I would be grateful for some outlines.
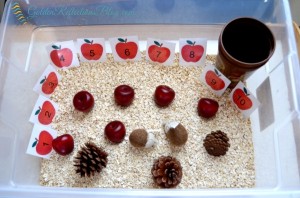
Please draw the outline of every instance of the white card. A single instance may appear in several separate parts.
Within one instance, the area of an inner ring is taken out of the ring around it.
[[[30,117],[29,121],[35,124],[48,125],[50,125],[53,121],[54,118],[58,111],[58,105],[49,99],[41,95],[40,95],[35,105]]]
[[[245,86],[242,82],[239,82],[236,86],[232,91],[229,96],[232,102],[238,110],[242,113],[245,118],[249,117],[254,110],[258,107],[260,103],[259,102],[253,95]]]
[[[81,39],[77,39],[77,50],[79,54],[80,58],[80,61],[85,62],[90,62],[88,61],[95,62],[105,62],[106,58],[105,40],[102,38],[79,38]]]
[[[72,67],[79,66],[79,61],[77,55],[75,46],[73,41],[71,40],[72,41],[67,41],[54,43],[48,46],[47,47],[47,51],[51,61],[53,65],[57,67],[58,68],[63,68],[63,69]]]
[[[209,89],[214,93],[219,96],[221,96],[226,90],[226,88],[230,85],[231,81],[222,74],[217,68],[212,65],[207,65],[203,70],[201,76],[200,75],[200,80],[205,84],[206,84]]]
[[[180,65],[187,66],[204,66],[205,64],[206,53],[207,39],[201,38],[183,38],[179,40],[180,57],[179,55],[179,57]]]
[[[27,149],[26,153],[32,155],[44,158],[49,159],[53,150],[52,145],[52,140],[56,138],[57,136],[57,131],[54,130],[41,125],[34,125],[30,139]]]
[[[61,79],[61,77],[60,75],[52,65],[48,65],[45,70],[42,74],[40,78],[38,80],[33,89],[34,91],[47,97],[50,97],[51,95],[55,90]]]
[[[115,61],[120,62],[130,60],[137,61],[141,59],[141,55],[139,49],[139,44],[138,37],[136,36],[122,36],[124,37],[119,37],[111,38],[109,39],[112,51],[113,56]]]
[[[147,43],[147,48],[146,59],[149,61],[165,64],[163,65],[172,65],[174,61],[175,55],[175,50],[176,44],[171,42],[161,40],[157,39],[148,38]]]

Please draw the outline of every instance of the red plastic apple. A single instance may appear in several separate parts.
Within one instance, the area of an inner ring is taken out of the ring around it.
[[[218,71],[218,70],[214,69],[216,70],[212,71],[211,70],[206,73],[205,78],[207,84],[214,90],[219,91],[217,90],[222,90],[225,86],[225,84],[223,80],[219,77],[220,75]]]
[[[134,98],[135,93],[133,88],[127,85],[120,85],[115,89],[114,94],[115,101],[118,105],[125,106],[129,106],[132,102]]]
[[[187,40],[188,45],[184,45],[181,50],[182,58],[187,62],[196,62],[200,60],[203,55],[204,50],[203,46],[199,45],[195,45],[195,42],[193,42],[189,40]]]
[[[121,121],[116,121],[118,120],[114,121],[113,121],[107,124],[104,131],[107,138],[109,140],[114,143],[118,143],[122,142],[124,138],[126,133],[126,129],[124,125]]]
[[[244,90],[243,90],[239,88],[235,90],[233,94],[233,99],[234,103],[238,106],[239,109],[244,110],[250,109],[252,106],[253,105],[251,99],[248,97],[249,93],[248,95],[247,90],[245,87]]]
[[[216,115],[216,114],[218,110],[219,106],[218,102],[212,99],[208,98],[201,98],[198,103],[198,107],[197,108],[199,117],[200,116],[206,118],[210,118]]]
[[[40,84],[42,84],[42,92],[46,94],[52,94],[57,86],[58,84],[58,80],[57,76],[55,72],[50,72],[47,78],[45,75],[45,78],[42,80],[41,80]]]
[[[163,85],[159,85],[158,87],[157,85],[154,95],[154,99],[156,104],[160,107],[165,107],[171,104],[175,97],[175,91],[171,88],[169,86]]]
[[[69,134],[65,134],[60,136],[59,136],[52,141],[52,146],[55,151],[59,154],[64,156],[69,154],[73,151],[74,147],[74,141],[73,137]]]
[[[92,94],[86,91],[80,91],[74,96],[73,100],[73,104],[76,110],[83,112],[88,112],[93,108],[94,104],[94,98]]]
[[[45,101],[42,106],[43,107],[39,107],[39,108],[35,113],[35,115],[38,115],[38,120],[41,124],[45,125],[49,125],[52,121],[56,113],[56,111],[54,107],[50,101]]]
[[[52,48],[55,49],[51,51],[50,56],[51,59],[54,65],[61,68],[63,67],[67,67],[71,65],[73,57],[73,55],[72,51],[68,48],[62,48],[61,50],[61,46],[52,45]]]
[[[116,44],[115,48],[117,53],[120,58],[125,59],[134,59],[136,57],[138,49],[138,45],[134,42],[127,42],[127,39],[118,38],[118,39],[120,42]]]
[[[151,45],[148,49],[148,53],[149,57],[152,61],[162,63],[166,61],[170,56],[170,52],[169,48],[165,47],[162,47],[163,43],[160,43],[156,41],[154,41],[155,45]]]
[[[84,58],[86,58],[88,60],[99,60],[101,58],[103,51],[103,46],[97,43],[93,43],[93,40],[84,39],[85,43],[81,45],[81,52]]]
[[[41,131],[41,132],[38,139],[36,137],[36,141],[32,144],[32,147],[36,147],[36,152],[40,155],[45,155],[49,154],[52,150],[52,142],[53,138],[51,134],[49,132],[45,131]]]

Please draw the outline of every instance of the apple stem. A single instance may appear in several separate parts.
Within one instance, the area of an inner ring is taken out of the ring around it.
[[[193,46],[194,46],[196,42],[194,41],[192,45]]]
[[[47,77],[45,75],[44,77],[40,82],[40,84],[43,84],[47,79]]]
[[[162,47],[163,43],[159,43],[158,41],[154,41],[155,45],[160,46],[158,47]]]
[[[127,37],[125,40],[125,44],[127,41]]]
[[[91,46],[93,44],[93,40],[91,40],[90,42]]]
[[[57,50],[61,49],[61,45],[57,46],[56,45],[52,45],[52,49],[53,48]]]
[[[245,87],[243,89],[244,93],[248,96],[250,95]]]

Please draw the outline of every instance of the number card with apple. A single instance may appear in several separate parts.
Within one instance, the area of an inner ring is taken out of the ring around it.
[[[81,38],[77,39],[77,44],[76,44],[80,59],[81,62],[90,62],[88,61],[95,62],[105,62],[106,60],[106,55],[105,42],[104,38]]]
[[[49,125],[50,126],[54,119],[54,118],[58,111],[58,105],[44,96],[40,95],[36,102],[33,110],[30,117],[29,121],[35,124],[45,125]]]
[[[203,70],[202,75],[201,73],[200,79],[203,83],[207,85],[210,90],[215,94],[219,96],[223,95],[223,94],[226,90],[226,88],[230,85],[231,81],[222,74],[217,68],[212,65],[207,65]]]
[[[63,69],[79,66],[79,61],[77,55],[75,46],[73,40],[69,40],[71,41],[67,41],[55,43],[50,45],[46,48],[50,58],[52,64],[58,68]]]
[[[57,131],[54,130],[41,125],[34,125],[29,142],[26,153],[32,155],[44,158],[49,159],[53,150],[52,147],[52,140],[56,138],[57,136]]]
[[[60,75],[57,71],[52,65],[48,65],[45,70],[40,77],[34,87],[33,90],[39,94],[44,95],[42,96],[50,97],[58,85],[60,80],[61,80],[61,76]]]
[[[166,41],[157,39],[148,38],[147,42],[146,57],[147,60],[153,62],[160,63],[164,65],[172,65],[175,57],[175,51],[176,43]]]
[[[239,82],[236,86],[232,91],[229,96],[232,102],[237,109],[242,113],[244,117],[249,117],[254,110],[258,107],[260,103],[259,102],[256,98],[245,86],[242,82]]]
[[[139,44],[138,37],[136,36],[122,36],[124,37],[119,37],[111,38],[109,39],[112,51],[113,56],[115,61],[119,62],[126,61],[137,61],[141,59],[141,55],[139,49]]]
[[[187,66],[200,66],[205,65],[206,49],[207,43],[207,39],[201,38],[183,38],[179,40],[179,48],[180,52],[179,61],[180,65]]]

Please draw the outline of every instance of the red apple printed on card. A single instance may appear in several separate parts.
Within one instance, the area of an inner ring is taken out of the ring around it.
[[[230,85],[231,81],[227,78],[214,66],[209,64],[205,67],[204,68],[201,74],[200,79],[203,83],[207,85],[210,90],[216,95],[219,96],[223,95],[226,90],[226,88]]]
[[[31,147],[36,149],[36,153],[40,155],[45,155],[49,154],[52,150],[52,143],[53,139],[52,135],[49,132],[44,130],[45,131],[41,131],[41,134],[40,132],[39,137],[35,137],[35,140],[32,145],[33,146]]]
[[[248,96],[250,95],[245,87],[243,87],[243,89],[238,88],[234,90],[233,94],[232,98],[233,96],[233,101],[239,109],[243,110],[247,110],[251,108],[253,104],[252,105],[252,101]]]
[[[54,65],[55,65],[60,68],[67,67],[69,67],[71,65],[73,58],[73,54],[71,49],[67,48],[62,48],[61,45],[57,46],[58,45],[52,45],[53,50],[50,53],[50,57]]]
[[[42,107],[40,107],[36,110],[35,115],[39,117],[38,118],[39,123],[43,124],[44,125],[48,125],[53,122],[52,121],[56,113],[55,107],[53,106],[51,102],[47,101],[45,101],[42,105]]]
[[[195,45],[196,41],[193,41],[187,40],[187,45],[184,45],[181,50],[181,55],[184,60],[184,61],[189,62],[197,62],[202,58],[204,51],[204,47],[200,45]]]
[[[36,102],[30,117],[29,121],[35,124],[44,125],[50,125],[52,122],[58,111],[58,105],[46,97],[42,95],[39,95],[39,97]]]
[[[84,40],[85,43],[81,45],[81,52],[83,57],[88,60],[99,60],[101,57],[103,53],[103,46],[101,44],[97,43],[93,43],[93,40],[85,39]]]
[[[50,95],[54,93],[55,90],[58,86],[60,79],[61,81],[61,76],[53,66],[49,64],[44,71],[37,81],[34,87],[33,86],[33,90],[39,94],[44,95],[42,96],[50,97]]]
[[[126,38],[118,38],[118,42],[119,41],[115,46],[116,53],[117,53],[120,58],[125,60],[128,59],[134,59],[136,57],[138,50],[138,46],[136,42],[130,41],[128,42]]]
[[[31,135],[27,149],[26,153],[32,155],[44,158],[49,158],[53,150],[53,141],[57,136],[57,131],[55,131],[55,130],[39,124],[35,124],[31,133]]]
[[[50,72],[47,77],[46,75],[40,82],[41,86],[42,85],[41,89],[44,94],[52,94],[54,91],[58,84],[58,78],[55,72]]]
[[[205,80],[208,86],[209,85],[213,90],[217,90],[216,91],[224,89],[225,85],[225,82],[220,78],[221,74],[220,75],[217,69],[212,70],[214,71],[211,70],[207,71],[205,76]]]
[[[255,96],[250,92],[242,82],[239,82],[233,89],[229,95],[230,99],[234,105],[242,114],[244,118],[247,118],[248,117],[256,110],[260,103],[259,102]]]
[[[154,41],[154,46],[153,44],[149,46],[148,51],[148,55],[150,59],[154,62],[156,62],[163,63],[167,61],[170,56],[171,53],[169,48],[165,47],[163,47],[163,43],[159,43],[158,41]]]

